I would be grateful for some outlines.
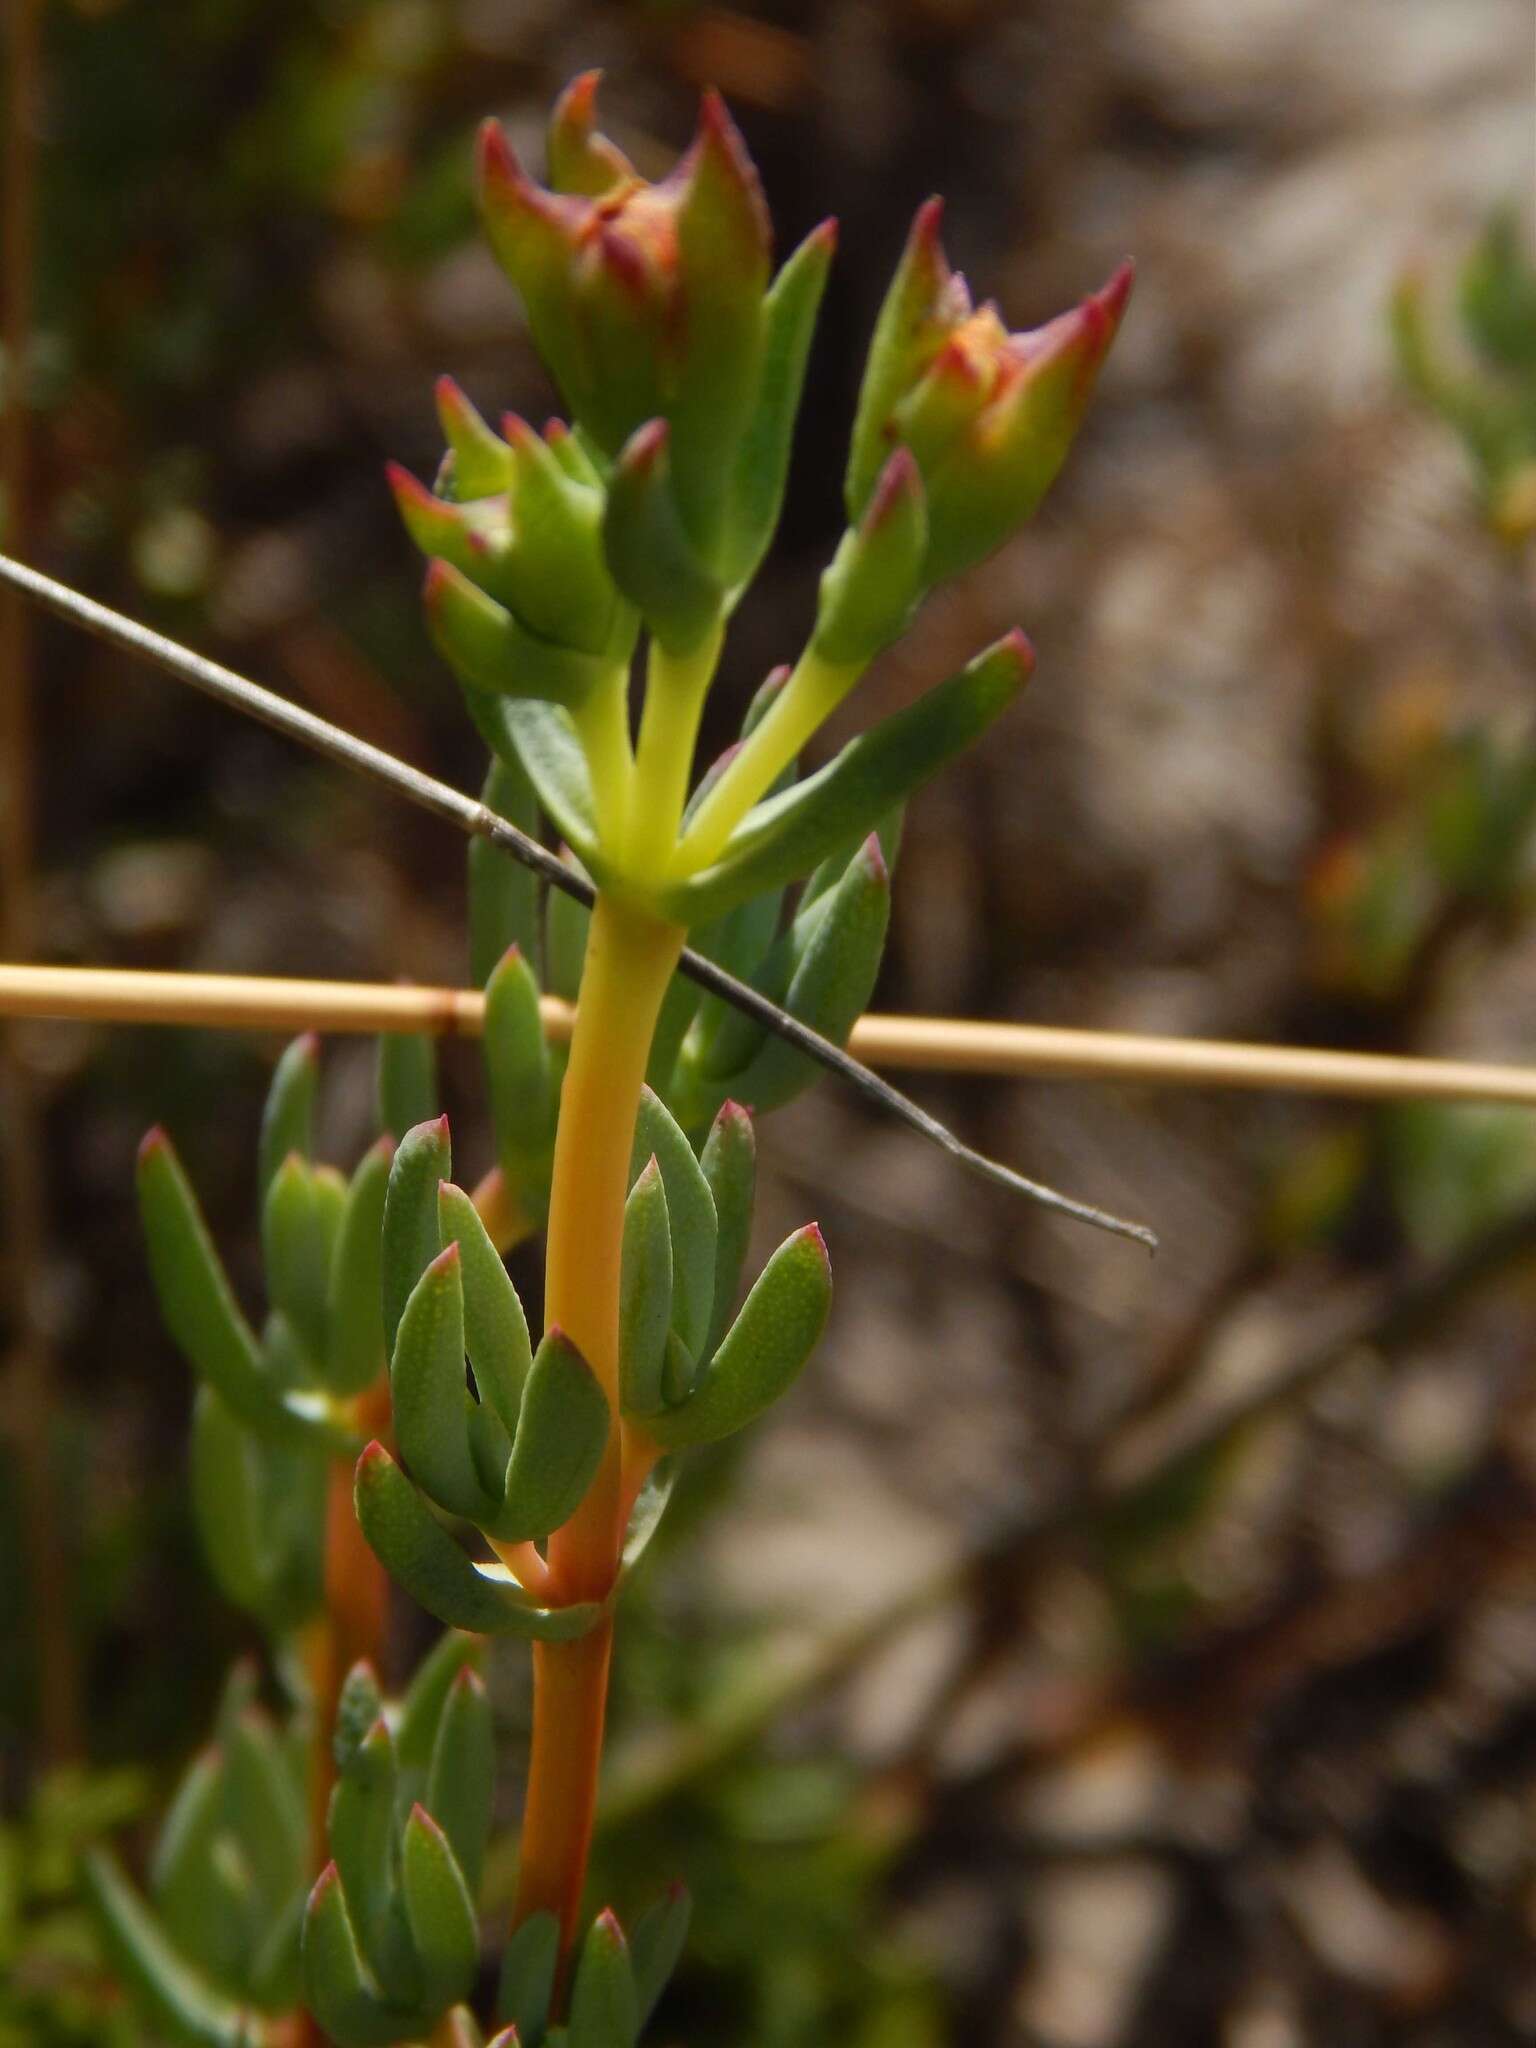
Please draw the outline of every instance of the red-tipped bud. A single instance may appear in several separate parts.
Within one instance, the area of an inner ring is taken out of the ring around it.
[[[596,96],[602,73],[594,68],[577,76],[557,101],[551,118],[548,141],[549,170],[552,187],[559,193],[599,197],[637,176],[626,155],[596,128]]]
[[[1010,334],[992,305],[974,308],[965,280],[950,268],[940,240],[941,207],[932,199],[919,210],[878,323],[863,382],[845,490],[851,519],[863,515],[893,444],[912,450],[928,490],[929,546],[921,577],[925,586],[968,567],[998,546],[1035,509],[1064,459],[1128,301],[1133,273],[1127,263],[1076,309],[1034,331]]]

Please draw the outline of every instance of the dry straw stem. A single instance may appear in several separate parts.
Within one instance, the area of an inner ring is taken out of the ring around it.
[[[1148,1036],[1067,1028],[870,1013],[855,1024],[850,1052],[876,1068],[969,1074],[997,1078],[1093,1079],[1153,1085],[1248,1089],[1374,1099],[1418,1099],[1536,1106],[1536,1070],[1504,1064]],[[484,996],[470,989],[188,973],[0,964],[0,1016],[289,1032],[421,1032],[477,1038],[483,1030]],[[568,1004],[548,995],[542,1000],[546,1029],[555,1040],[569,1039],[573,1012]]]

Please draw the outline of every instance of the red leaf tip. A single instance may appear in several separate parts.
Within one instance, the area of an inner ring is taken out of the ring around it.
[[[1022,629],[1016,627],[1007,634],[999,644],[1000,650],[1006,650],[1013,658],[1019,667],[1022,679],[1027,679],[1033,672],[1036,665],[1036,654],[1032,643]]]
[[[169,1137],[163,1125],[157,1124],[149,1129],[140,1140],[137,1152],[138,1163],[142,1165],[162,1152],[171,1149]]]

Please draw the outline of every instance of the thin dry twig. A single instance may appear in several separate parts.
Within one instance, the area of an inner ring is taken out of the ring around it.
[[[587,904],[596,892],[546,848],[476,800],[226,668],[2,554],[0,580],[120,649],[146,658],[180,680],[401,795],[468,834],[487,839],[541,875],[551,885]],[[1156,1250],[1157,1236],[1147,1225],[1132,1222],[1031,1179],[972,1148],[939,1121],[855,1059],[755,989],[686,947],[678,971],[746,1014],[946,1152],[970,1172],[1046,1208]]]

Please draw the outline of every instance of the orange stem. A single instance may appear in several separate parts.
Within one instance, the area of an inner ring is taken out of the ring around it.
[[[338,1458],[330,1463],[327,1485],[323,1608],[310,1629],[304,1653],[312,1690],[311,1838],[313,1871],[318,1874],[327,1861],[327,1814],[335,1773],[332,1739],[340,1693],[348,1671],[361,1658],[379,1667],[387,1635],[389,1582],[387,1573],[363,1537],[354,1508],[351,1462]],[[364,1434],[375,1435],[388,1431],[388,1390],[383,1379],[357,1402],[357,1425]]]
[[[556,1140],[546,1267],[546,1323],[563,1330],[580,1349],[608,1394],[615,1421],[602,1466],[578,1512],[550,1540],[551,1600],[557,1604],[606,1599],[617,1576],[625,1516],[617,1406],[619,1285],[624,1210],[636,1113],[657,1015],[683,943],[684,933],[602,897],[594,910]],[[577,1934],[596,1805],[612,1635],[607,1622],[574,1643],[536,1645],[534,1656],[534,1725],[514,1925],[541,1910],[557,1914],[567,1949]]]

